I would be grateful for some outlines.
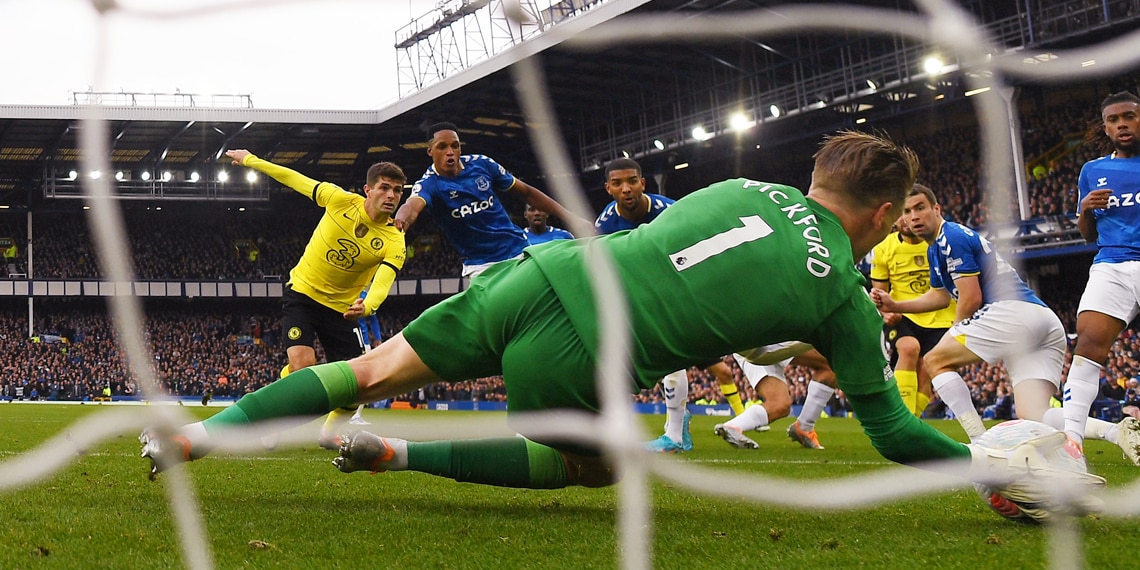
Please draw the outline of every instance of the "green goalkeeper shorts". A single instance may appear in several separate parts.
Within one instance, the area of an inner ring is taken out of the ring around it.
[[[594,357],[583,345],[569,317],[546,277],[531,258],[498,262],[475,278],[467,290],[428,309],[403,330],[404,337],[427,366],[446,381],[452,382],[502,374],[506,386],[508,409],[511,413],[557,409],[598,410]]]

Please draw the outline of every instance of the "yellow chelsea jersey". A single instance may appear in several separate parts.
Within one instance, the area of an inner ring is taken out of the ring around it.
[[[300,260],[291,270],[289,284],[293,290],[305,295],[325,306],[340,312],[346,311],[367,286],[368,292],[364,302],[364,316],[373,314],[387,296],[396,275],[403,267],[406,254],[404,234],[395,228],[390,218],[382,222],[373,221],[364,209],[365,198],[331,183],[319,182],[290,169],[264,160],[251,154],[242,159],[242,164],[265,173],[324,208],[325,212],[313,233]],[[391,272],[377,270],[383,265],[389,266]]]
[[[370,220],[364,209],[364,198],[328,183],[321,183],[314,189],[313,200],[326,209],[297,265],[290,271],[290,283],[294,290],[304,294],[322,304],[339,311],[345,311],[366,287],[370,285],[380,265],[389,265],[395,273],[402,269],[406,256],[404,234],[396,229],[390,219],[381,224]],[[366,299],[366,315],[375,310]]]
[[[930,289],[930,269],[927,254],[928,245],[924,242],[913,244],[906,242],[897,232],[892,232],[872,250],[871,280],[889,282],[892,297],[900,301],[918,298]],[[934,312],[907,314],[908,318],[916,324],[926,328],[947,328],[952,325],[956,312],[956,303],[952,301],[948,307]]]

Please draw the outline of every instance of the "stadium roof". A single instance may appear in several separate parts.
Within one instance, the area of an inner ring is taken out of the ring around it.
[[[818,134],[853,125],[857,115],[897,116],[909,106],[931,105],[936,91],[948,99],[960,98],[964,87],[955,78],[906,94],[922,78],[911,69],[920,48],[897,36],[791,30],[761,39],[735,37],[722,42],[675,42],[612,46],[595,52],[568,48],[564,40],[625,14],[733,15],[743,10],[779,19],[784,2],[757,0],[614,0],[602,2],[530,40],[430,85],[387,108],[370,111],[279,110],[238,107],[161,106],[118,104],[99,107],[107,122],[112,168],[124,171],[125,182],[137,181],[142,172],[176,171],[174,183],[184,183],[192,170],[200,170],[205,188],[224,148],[244,148],[315,178],[358,187],[369,164],[382,160],[397,162],[414,179],[429,165],[423,128],[436,121],[456,122],[468,151],[492,156],[517,175],[542,187],[541,173],[516,96],[510,66],[522,58],[539,52],[570,159],[588,176],[601,163],[626,151],[640,160],[648,173],[660,172],[698,152],[728,157],[745,145],[772,145],[795,140],[818,140]],[[77,169],[83,116],[88,107],[77,106],[0,106],[0,205],[36,205],[46,198],[78,195],[69,171]],[[1105,20],[1082,1],[1032,3],[1034,19],[1020,14],[1027,4],[1019,0],[963,2],[964,6],[1009,49],[1076,41],[1134,27],[1136,15]],[[689,133],[691,118],[708,117],[709,130],[726,131],[727,110],[743,101],[759,102],[750,118],[768,123],[755,140],[695,141]],[[172,192],[164,197],[263,198],[230,182],[207,191]],[[916,10],[910,1],[876,0],[857,4],[906,11]],[[768,104],[781,94],[785,117],[773,120]],[[1027,29],[1027,21],[1054,22],[1048,33]],[[1072,23],[1071,6],[1089,15],[1081,26]],[[808,0],[795,3],[822,6],[834,3]],[[154,198],[153,190],[134,196]]]

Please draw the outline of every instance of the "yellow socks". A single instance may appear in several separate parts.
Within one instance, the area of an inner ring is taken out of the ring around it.
[[[930,402],[930,396],[927,395],[921,392],[917,392],[917,406],[915,412],[916,417],[920,417],[924,411],[928,406]]]
[[[734,382],[726,384],[719,384],[720,391],[727,401],[732,409],[735,417],[744,412],[744,406],[740,397],[738,389],[735,383]]]
[[[907,409],[913,414],[920,414],[921,410],[916,411],[918,404],[918,380],[916,371],[908,370],[895,370],[895,376],[900,395]]]

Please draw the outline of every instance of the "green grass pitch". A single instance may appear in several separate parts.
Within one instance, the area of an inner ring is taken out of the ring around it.
[[[334,455],[314,445],[254,455],[209,457],[186,467],[199,498],[216,568],[617,568],[614,489],[523,490],[482,487],[414,473],[340,474],[328,462]],[[972,490],[964,489],[860,510],[813,512],[710,497],[658,482],[653,487],[652,568],[977,568],[988,567],[1047,568],[1047,530],[1008,523],[986,508]],[[125,434],[92,449],[61,473],[30,487],[0,493],[0,568],[171,568],[183,566],[162,479],[150,483],[133,434]],[[720,469],[773,474],[795,479],[837,477],[886,467],[852,419],[824,419],[818,426],[824,451],[804,450],[784,436],[789,419],[778,421],[770,432],[752,435],[762,448],[757,451],[733,449],[711,433],[717,418],[695,417],[692,424],[696,450],[677,459]],[[67,428],[70,423],[99,406],[0,404],[0,462],[10,460]],[[1112,519],[1089,516],[1079,521],[1086,568],[1134,567],[1140,518]],[[1086,446],[1092,469],[1117,487],[1135,480],[1140,473],[1109,444],[1092,441]],[[369,410],[370,430],[383,434],[384,419],[398,413],[421,418],[462,412],[400,412]],[[965,436],[954,421],[933,421],[934,425],[959,439]],[[642,418],[652,434],[660,428],[661,415]],[[217,409],[194,410],[208,415]]]

